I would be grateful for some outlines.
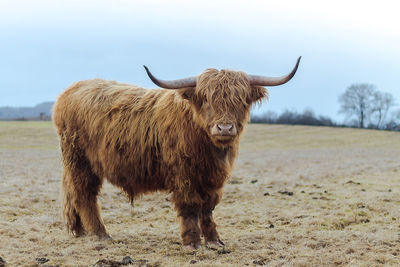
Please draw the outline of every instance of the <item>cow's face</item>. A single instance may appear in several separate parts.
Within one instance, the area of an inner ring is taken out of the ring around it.
[[[195,116],[194,120],[201,126],[215,145],[223,147],[233,142],[242,132],[245,124],[249,118],[250,108],[253,103],[259,101],[268,94],[266,89],[259,86],[250,86],[247,75],[243,72],[239,72],[223,70],[208,69],[197,78],[196,87],[183,89],[181,92],[182,97],[186,99],[191,103]]]
[[[301,57],[299,57],[295,66],[289,74],[279,77],[271,77],[255,75],[248,75],[243,72],[239,72],[224,70],[209,69],[198,76],[175,80],[159,80],[144,66],[149,77],[154,83],[163,88],[176,90],[180,89],[180,93],[182,97],[190,102],[194,113],[194,121],[202,127],[212,141],[218,146],[223,147],[235,141],[242,131],[244,126],[248,119],[251,105],[255,102],[260,101],[263,97],[267,96],[267,91],[263,86],[274,86],[281,85],[289,81],[296,73]]]

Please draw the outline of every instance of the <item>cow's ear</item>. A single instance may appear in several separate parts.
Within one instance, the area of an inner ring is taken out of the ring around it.
[[[248,102],[248,104],[253,104],[251,103],[262,101],[264,97],[265,98],[268,98],[268,93],[267,89],[261,86],[251,86],[251,92],[247,100]]]
[[[179,90],[179,93],[183,99],[189,100],[193,100],[192,99],[194,95],[195,89],[195,87],[187,87],[189,88],[184,88]]]

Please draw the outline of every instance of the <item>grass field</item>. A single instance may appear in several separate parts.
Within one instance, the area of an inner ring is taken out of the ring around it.
[[[100,261],[118,264],[126,256],[130,256],[134,266],[247,266],[400,266],[400,133],[370,130],[317,127],[270,125],[249,125],[242,140],[240,152],[233,175],[225,187],[223,200],[214,212],[220,234],[226,245],[226,250],[214,250],[203,247],[195,252],[187,252],[181,248],[179,237],[179,224],[168,195],[160,193],[147,195],[135,202],[134,209],[119,190],[106,183],[100,197],[103,219],[114,240],[100,241],[94,236],[75,238],[67,234],[62,222],[60,196],[61,163],[57,137],[51,122],[0,122],[0,257],[10,266],[92,266]]]

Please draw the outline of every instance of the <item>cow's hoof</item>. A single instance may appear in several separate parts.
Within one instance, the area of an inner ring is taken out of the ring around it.
[[[109,235],[105,233],[103,234],[97,235],[99,240],[104,241],[108,240],[112,240],[112,237]]]
[[[225,245],[219,238],[218,240],[212,241],[206,241],[206,246],[210,248],[217,248],[224,247]]]
[[[185,245],[183,246],[186,251],[191,251],[199,249],[202,246],[198,243],[190,243],[192,244]]]
[[[86,235],[87,234],[83,231],[75,231],[74,233],[73,231],[73,236],[76,238],[78,238]]]

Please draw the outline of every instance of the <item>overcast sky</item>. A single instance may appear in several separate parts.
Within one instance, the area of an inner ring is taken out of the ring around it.
[[[312,108],[316,113],[330,116],[338,120],[343,118],[336,113],[339,109],[338,96],[352,83],[374,83],[380,90],[392,93],[400,104],[400,4],[395,1],[319,1],[307,0],[299,1],[233,0],[169,1],[79,0],[58,1],[52,0],[0,0],[0,106],[30,106],[46,101],[52,101],[74,81],[97,77],[131,83],[150,88],[155,87],[147,77],[142,65],[146,64],[157,77],[164,79],[172,79],[195,75],[210,67],[241,70],[251,74],[278,76],[285,74],[291,70],[298,56],[303,56],[298,72],[289,83],[279,87],[270,88],[270,100],[262,104],[256,112],[268,110],[280,112],[287,108],[302,111],[306,108]]]

